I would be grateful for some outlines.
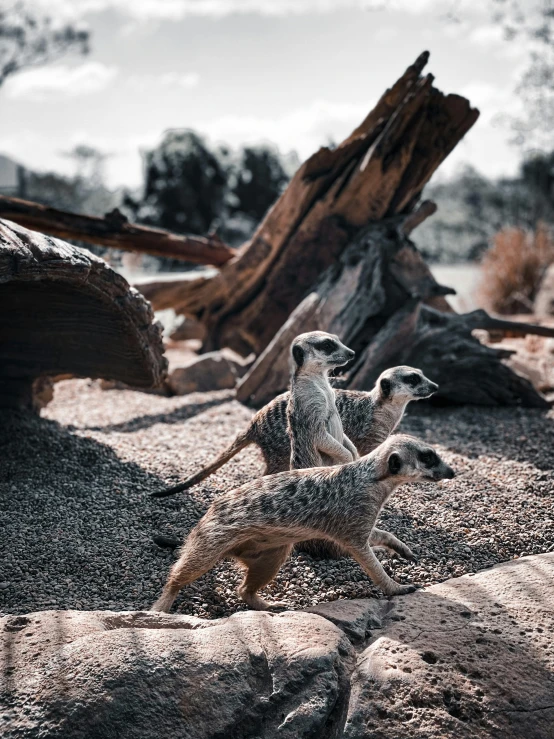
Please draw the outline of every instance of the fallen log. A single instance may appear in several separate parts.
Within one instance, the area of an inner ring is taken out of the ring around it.
[[[32,408],[35,404],[33,393],[44,395],[44,383],[34,383],[37,378],[69,374],[76,376],[112,379],[140,388],[157,387],[164,380],[167,367],[162,340],[161,325],[155,322],[151,306],[143,297],[101,259],[87,251],[50,237],[31,231],[8,221],[0,221],[0,406]]]
[[[27,228],[65,239],[71,239],[119,249],[150,254],[156,256],[181,260],[199,264],[221,266],[233,258],[235,252],[215,235],[205,237],[174,234],[163,230],[130,223],[120,211],[115,209],[101,218],[72,213],[16,198],[0,196],[0,218],[7,219]]]
[[[326,269],[337,261],[360,229],[371,222],[412,211],[424,186],[436,168],[479,117],[467,100],[456,95],[444,95],[432,86],[432,75],[420,76],[429,56],[425,51],[384,95],[358,128],[335,149],[322,148],[302,165],[283,194],[268,213],[249,242],[210,280],[184,287],[178,301],[181,312],[202,321],[207,327],[206,351],[226,345],[243,354],[262,352]],[[429,270],[419,256],[419,270],[429,276]]]
[[[238,386],[237,398],[258,407],[287,387],[289,379],[289,349],[292,338],[303,331],[322,330],[338,334],[343,341],[358,353],[353,365],[347,368],[340,385],[350,389],[370,389],[384,368],[401,364],[418,367],[440,386],[436,398],[447,402],[492,405],[521,405],[546,408],[547,402],[528,380],[516,374],[502,362],[510,353],[482,345],[472,333],[475,329],[508,330],[554,336],[554,329],[495,319],[481,310],[463,316],[436,309],[436,304],[455,291],[437,283],[427,270],[422,269],[423,261],[407,234],[431,207],[425,204],[421,210],[405,217],[395,217],[368,226],[352,241],[335,265],[329,268],[311,292],[293,312]]]

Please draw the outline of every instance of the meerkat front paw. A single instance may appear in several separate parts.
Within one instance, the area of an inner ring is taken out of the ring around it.
[[[414,592],[417,590],[416,586],[412,584],[407,584],[409,585],[403,585],[399,586],[398,590],[393,594],[397,595],[403,595]]]
[[[404,545],[397,553],[404,559],[412,562],[417,563],[418,561],[417,557],[408,546]]]
[[[415,585],[411,584],[402,585],[393,581],[393,584],[383,589],[386,595],[390,596],[403,595],[414,592],[417,589]]]
[[[272,612],[279,612],[287,610],[289,610],[289,606],[286,603],[282,602],[273,602],[269,603],[268,601],[267,606],[267,610],[268,610]]]

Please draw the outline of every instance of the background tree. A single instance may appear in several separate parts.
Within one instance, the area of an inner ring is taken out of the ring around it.
[[[510,41],[525,41],[529,51],[529,60],[517,86],[516,90],[523,104],[524,113],[520,115],[510,115],[505,116],[514,132],[514,143],[522,147],[524,152],[534,149],[551,150],[554,146],[552,135],[552,129],[554,122],[554,0],[492,0],[493,20],[503,26],[506,39]]]
[[[255,147],[251,146],[244,147],[241,151],[235,173],[234,181],[230,189],[235,204],[232,211],[243,213],[253,218],[256,222],[260,221],[267,211],[282,193],[290,178],[285,170],[278,151],[272,147],[264,145]]]
[[[89,31],[74,24],[56,24],[49,15],[44,15],[22,2],[2,3],[0,10],[0,87],[7,78],[23,68],[46,63],[68,52],[87,53],[89,48]]]
[[[141,222],[162,227],[180,233],[205,234],[217,225],[222,213],[226,195],[227,175],[224,167],[215,154],[208,149],[202,137],[189,130],[173,130],[166,133],[159,146],[145,154],[145,183],[142,199],[137,202],[127,196],[126,205],[136,211],[136,217]]]

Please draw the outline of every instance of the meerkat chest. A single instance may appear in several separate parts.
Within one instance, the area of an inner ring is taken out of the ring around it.
[[[336,405],[335,398],[335,394],[328,382],[326,381],[320,383],[319,391],[321,395],[321,403],[322,417],[324,418],[326,430],[338,441],[342,443],[343,435],[343,429],[341,420]]]

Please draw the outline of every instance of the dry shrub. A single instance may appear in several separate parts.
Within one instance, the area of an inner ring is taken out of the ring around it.
[[[486,308],[497,313],[505,314],[528,313],[533,311],[533,302],[546,268],[554,261],[554,243],[547,227],[543,224],[539,224],[535,231],[527,231],[521,228],[506,228],[501,230],[494,236],[492,246],[486,251],[482,261],[482,281],[478,289],[479,302]]]

